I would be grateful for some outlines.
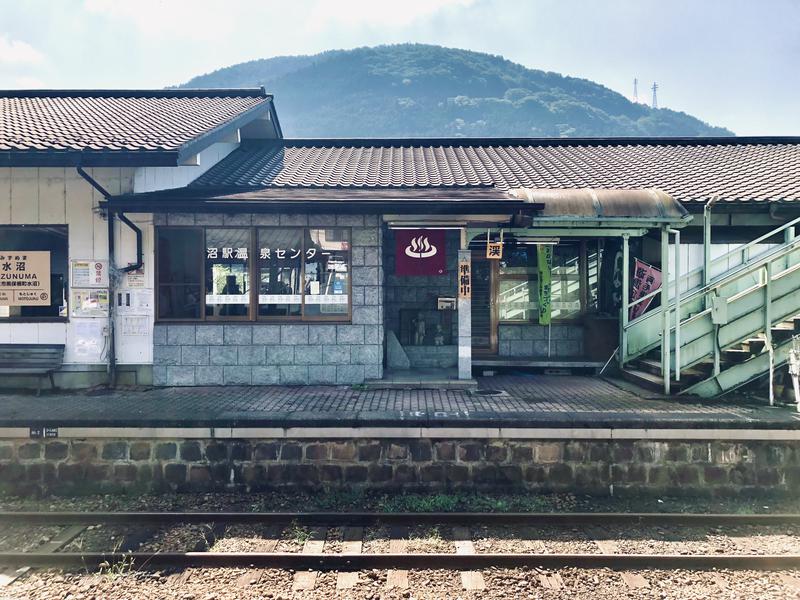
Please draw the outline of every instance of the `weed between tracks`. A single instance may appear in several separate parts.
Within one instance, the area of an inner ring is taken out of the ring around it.
[[[692,498],[640,496],[614,497],[564,494],[544,494],[532,492],[500,493],[452,490],[433,493],[400,492],[396,493],[343,490],[321,490],[314,492],[294,491],[217,493],[109,494],[76,497],[54,496],[39,498],[0,495],[0,510],[12,511],[27,510],[103,511],[116,510],[178,511],[193,510],[210,512],[227,510],[295,512],[300,507],[305,511],[345,512],[358,511],[398,512],[697,512],[747,514],[785,512],[800,512],[800,502],[794,497],[765,495],[749,496]]]

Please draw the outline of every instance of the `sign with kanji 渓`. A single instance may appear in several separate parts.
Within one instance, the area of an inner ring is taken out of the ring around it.
[[[49,306],[51,302],[50,251],[0,251],[0,306]]]
[[[551,323],[552,301],[551,275],[553,254],[553,246],[545,244],[538,244],[537,250],[538,284],[539,316],[538,321],[540,325],[548,325]]]
[[[502,241],[498,242],[487,242],[486,251],[486,258],[492,260],[501,260],[503,253],[503,242]]]
[[[461,259],[458,264],[458,297],[462,299],[471,299],[471,261],[468,259],[465,260]]]
[[[660,270],[636,258],[634,272],[631,284],[631,302],[635,301],[645,296],[650,293],[660,289],[661,285],[662,274]],[[632,320],[644,314],[651,303],[653,298],[652,297],[641,302],[630,308],[629,319]]]

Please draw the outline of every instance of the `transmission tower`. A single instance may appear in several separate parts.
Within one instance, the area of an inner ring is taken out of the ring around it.
[[[634,85],[633,92],[633,99],[634,103],[638,103],[639,102],[638,93],[638,78],[634,78],[633,85]]]
[[[653,110],[658,108],[657,96],[657,92],[658,86],[656,82],[654,82],[651,89],[652,89],[652,106]]]

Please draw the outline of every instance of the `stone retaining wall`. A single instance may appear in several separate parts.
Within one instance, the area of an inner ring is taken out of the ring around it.
[[[552,441],[404,439],[308,440],[68,440],[15,440],[0,442],[0,487],[24,492],[137,488],[191,490],[213,490],[237,485],[246,490],[297,486],[302,488],[453,489],[518,489],[598,494],[633,492],[656,494],[729,494],[752,491],[795,492],[800,488],[800,446],[792,442]]]

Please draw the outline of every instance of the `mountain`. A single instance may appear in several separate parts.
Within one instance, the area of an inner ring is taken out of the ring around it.
[[[392,137],[511,136],[528,137],[639,136],[694,136],[733,135],[728,129],[712,126],[683,112],[652,108],[631,102],[622,95],[592,81],[524,67],[499,56],[431,45],[403,44],[330,51],[310,56],[286,56],[245,62],[194,78],[179,87],[242,87],[265,86],[274,96],[285,137]]]

